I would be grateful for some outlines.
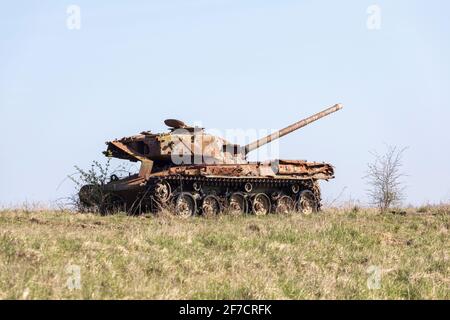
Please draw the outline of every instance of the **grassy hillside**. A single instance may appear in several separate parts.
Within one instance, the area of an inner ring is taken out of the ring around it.
[[[130,217],[123,215],[104,217],[63,212],[0,212],[0,298],[5,299],[67,299],[142,299],[170,299],[174,298],[213,299],[325,299],[389,299],[450,298],[450,216],[448,207],[430,209],[423,208],[418,212],[380,215],[370,211],[346,210],[329,210],[317,215],[307,217],[298,215],[257,217],[256,216],[182,219],[167,216],[157,217]],[[80,272],[80,288],[69,289],[67,283],[71,283],[78,267]]]

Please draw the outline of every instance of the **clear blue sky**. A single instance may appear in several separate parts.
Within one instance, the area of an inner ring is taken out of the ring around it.
[[[70,181],[57,188],[66,175],[73,172],[73,165],[88,166],[93,159],[103,159],[104,141],[148,130],[156,132],[166,129],[162,122],[166,118],[179,118],[191,123],[201,121],[204,126],[218,129],[239,128],[275,129],[341,101],[345,106],[345,110],[282,139],[280,146],[280,158],[325,161],[336,165],[336,179],[322,184],[325,200],[332,200],[346,187],[341,200],[351,198],[366,201],[364,176],[371,149],[383,151],[384,143],[409,147],[404,158],[407,189],[407,203],[450,201],[450,18],[450,1],[286,1],[231,1],[182,0],[174,1],[40,1],[3,1],[0,7],[0,204],[7,207],[24,201],[49,203],[72,192]],[[76,4],[81,8],[81,30],[70,30],[66,27],[67,5]],[[367,29],[367,8],[374,3],[381,8],[381,30]]]

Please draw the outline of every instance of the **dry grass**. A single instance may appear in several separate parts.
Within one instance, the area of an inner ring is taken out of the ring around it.
[[[449,206],[420,208],[418,213],[411,209],[383,215],[356,207],[348,210],[328,210],[320,214],[308,217],[296,215],[258,217],[250,216],[242,217],[196,218],[184,220],[166,215],[158,217],[130,217],[123,215],[104,217],[63,212],[38,212],[6,211],[0,212],[0,298],[9,299],[253,299],[450,299],[450,293],[450,213]],[[67,271],[67,265],[78,265],[81,272],[80,289],[68,290],[67,281],[71,275]],[[381,269],[380,289],[368,289],[367,282],[371,265]]]

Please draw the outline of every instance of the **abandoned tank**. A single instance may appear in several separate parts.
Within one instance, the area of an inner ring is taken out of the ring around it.
[[[155,134],[147,131],[137,135],[107,142],[106,156],[140,163],[140,171],[122,179],[112,174],[109,182],[100,186],[88,185],[82,187],[79,193],[80,202],[86,207],[96,207],[104,214],[119,211],[125,211],[132,214],[147,212],[155,212],[167,207],[174,214],[187,217],[198,214],[205,215],[216,215],[225,211],[229,214],[248,214],[263,215],[270,213],[284,213],[296,211],[306,214],[319,211],[321,204],[319,181],[334,178],[334,169],[330,164],[295,160],[276,160],[261,162],[249,162],[246,155],[262,146],[271,142],[341,109],[342,105],[336,105],[245,146],[233,144],[217,136],[207,134],[203,128],[189,126],[181,121],[173,119],[166,120],[165,124],[169,127],[169,132]]]

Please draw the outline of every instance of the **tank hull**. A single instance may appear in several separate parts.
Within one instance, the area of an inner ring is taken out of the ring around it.
[[[233,165],[202,165],[174,166],[154,172],[147,176],[133,175],[123,179],[116,179],[101,187],[102,199],[106,203],[98,205],[103,212],[122,210],[132,214],[137,214],[157,211],[166,208],[175,213],[185,210],[182,215],[189,216],[197,214],[218,214],[228,211],[234,205],[241,208],[238,213],[249,213],[258,214],[277,213],[300,210],[304,211],[301,202],[306,203],[302,199],[306,194],[310,212],[320,210],[320,198],[319,180],[328,180],[334,177],[333,168],[330,164],[310,162],[298,160],[278,160],[270,162]],[[87,192],[80,192],[80,200],[85,203],[92,203],[85,196]],[[235,204],[237,198],[239,203]]]

